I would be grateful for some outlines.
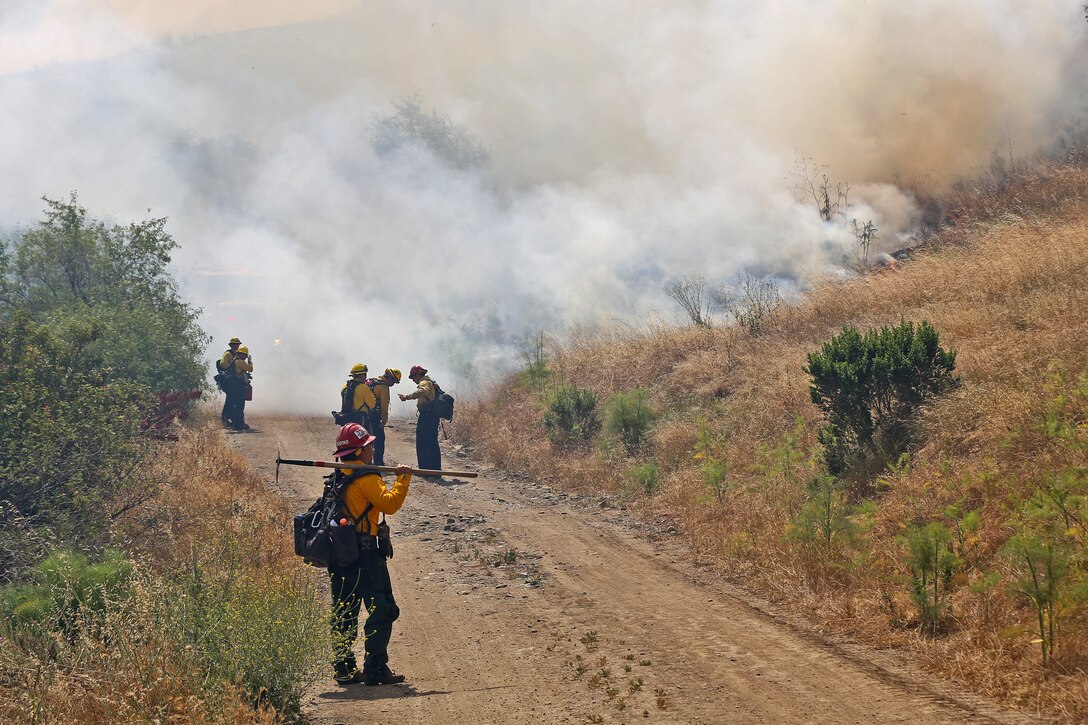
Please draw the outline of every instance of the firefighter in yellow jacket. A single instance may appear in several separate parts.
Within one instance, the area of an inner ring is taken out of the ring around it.
[[[228,350],[223,353],[216,367],[219,373],[226,373],[232,368],[237,351],[241,344],[241,339],[237,337],[233,337],[229,339]],[[220,388],[225,393],[225,399],[221,414],[221,421],[224,426],[230,426],[230,414],[231,396],[226,392],[229,385],[229,378],[222,378],[218,374],[216,380]],[[220,383],[221,378],[224,382]]]
[[[385,428],[388,422],[390,395],[390,388],[400,382],[402,374],[400,370],[395,368],[387,368],[382,376],[372,381],[372,389],[377,402],[371,413],[368,428],[376,438],[375,444],[374,464],[379,465],[384,465],[385,435]]]
[[[253,369],[252,362],[249,357],[249,350],[247,346],[239,345],[235,350],[232,343],[232,350],[225,353],[220,363],[227,376],[224,390],[226,397],[225,411],[228,425],[236,431],[250,430],[250,426],[245,423],[244,412],[246,393]]]
[[[416,391],[407,395],[398,395],[401,401],[416,400],[417,406],[416,444],[418,467],[422,469],[441,469],[441,453],[438,441],[438,432],[440,423],[434,403],[436,396],[435,382],[427,374],[427,370],[419,365],[415,365],[410,369],[409,378],[418,385]]]
[[[392,556],[392,548],[383,516],[395,514],[405,502],[411,479],[411,467],[397,466],[395,483],[390,490],[376,472],[361,472],[339,468],[341,474],[355,477],[343,491],[343,513],[352,520],[356,520],[360,544],[360,556],[356,564],[343,568],[329,568],[333,607],[332,630],[334,642],[334,668],[336,681],[343,685],[362,683],[369,685],[392,684],[404,681],[404,675],[394,673],[388,666],[388,647],[393,625],[400,613],[394,598],[386,560]],[[342,426],[337,439],[335,456],[343,462],[372,463],[374,437],[361,425],[350,423]],[[368,613],[364,625],[364,661],[360,672],[352,646],[358,635],[358,624],[361,608]]]
[[[349,378],[341,390],[341,408],[338,415],[335,411],[333,415],[337,423],[344,424],[351,422],[365,425],[369,422],[370,412],[376,407],[376,400],[374,392],[367,383],[367,376],[368,367],[362,363],[357,363],[350,369]]]

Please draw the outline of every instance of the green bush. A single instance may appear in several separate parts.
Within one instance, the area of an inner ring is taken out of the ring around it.
[[[20,311],[10,323],[0,324],[0,510],[0,581],[10,581],[51,547],[70,545],[85,549],[106,544],[113,515],[128,503],[148,496],[154,487],[144,464],[153,447],[142,426],[150,401],[150,390],[134,382],[111,380],[103,369],[88,365],[81,338],[61,341],[50,329],[34,324]]]
[[[821,560],[830,561],[836,558],[842,546],[852,541],[856,528],[850,519],[851,507],[839,481],[830,476],[816,476],[808,485],[807,498],[798,514],[793,518],[787,531],[787,539],[813,550]]]
[[[196,323],[200,311],[181,301],[169,270],[170,254],[177,244],[165,230],[166,219],[155,219],[123,225],[108,224],[89,217],[74,195],[66,202],[44,198],[47,206],[43,221],[0,245],[0,321],[12,319],[20,311],[39,323],[48,324],[64,339],[78,340],[88,361],[93,361],[108,377],[142,383],[155,390],[194,390],[203,388],[207,369],[202,358],[208,339]]]
[[[112,550],[96,563],[69,551],[58,551],[46,558],[34,571],[33,583],[0,587],[0,603],[6,624],[0,642],[0,668],[27,662],[38,668],[35,676],[83,680],[110,685],[128,711],[145,715],[131,720],[153,722],[163,711],[146,709],[140,698],[159,699],[188,689],[210,706],[186,702],[184,713],[213,709],[225,697],[236,697],[239,688],[253,706],[273,707],[282,714],[297,713],[301,697],[327,667],[331,649],[327,605],[311,577],[271,573],[261,577],[241,576],[239,562],[223,561],[212,570],[194,563],[184,570],[160,575],[137,567]],[[35,706],[41,709],[40,721],[50,721],[50,705],[39,692]]]
[[[239,574],[234,567],[212,572],[195,562],[170,583],[171,596],[160,604],[159,615],[179,648],[191,652],[195,663],[211,682],[237,682],[243,685],[255,703],[270,704],[278,710],[297,711],[301,696],[314,681],[319,670],[326,666],[331,650],[328,605],[310,580],[299,574],[255,578]]]
[[[617,437],[629,454],[636,454],[656,418],[650,404],[648,391],[641,389],[615,393],[609,402],[606,428],[609,433]]]
[[[849,475],[859,479],[868,479],[908,449],[913,442],[912,423],[922,404],[933,397],[947,392],[959,382],[953,375],[956,354],[940,348],[938,333],[924,320],[917,328],[905,320],[895,327],[872,330],[862,335],[855,328],[845,327],[818,352],[809,353],[805,370],[811,377],[810,396],[828,418],[828,425],[819,432],[828,471],[835,476]]]
[[[704,481],[714,494],[715,499],[719,505],[724,503],[725,494],[729,487],[729,469],[727,461],[714,457],[707,457],[701,468],[701,474]]]
[[[549,397],[548,408],[545,413],[544,424],[552,440],[558,443],[566,443],[572,441],[588,443],[602,427],[597,407],[598,397],[595,390],[564,386],[555,390]]]
[[[946,608],[954,571],[959,562],[951,547],[952,535],[948,527],[941,523],[935,522],[922,527],[914,527],[908,530],[905,541],[912,583],[911,594],[919,613],[921,629],[935,635]]]
[[[54,552],[34,567],[29,583],[0,587],[0,609],[9,625],[15,627],[33,627],[38,631],[56,630],[70,633],[80,621],[90,615],[104,613],[108,603],[126,595],[133,565],[118,550],[107,550],[99,563],[89,563],[87,557],[68,549],[61,549]]]
[[[656,460],[652,459],[630,469],[626,476],[640,494],[650,496],[658,490],[663,480],[663,472]]]

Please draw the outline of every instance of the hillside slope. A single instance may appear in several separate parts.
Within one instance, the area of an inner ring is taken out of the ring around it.
[[[509,379],[492,395],[460,410],[456,435],[496,464],[538,475],[572,489],[610,491],[648,516],[672,516],[694,553],[744,585],[803,610],[831,631],[848,632],[873,642],[910,648],[930,668],[1005,701],[1075,719],[1088,717],[1088,678],[1079,670],[1088,649],[1084,619],[1085,548],[1082,527],[1088,483],[1088,387],[1085,364],[1088,355],[1088,168],[1071,161],[959,189],[946,200],[946,225],[898,267],[853,279],[818,282],[801,300],[768,316],[759,337],[737,327],[649,329],[555,343],[533,368]],[[823,468],[816,433],[824,421],[809,396],[806,357],[847,324],[865,330],[903,321],[930,321],[945,347],[956,351],[960,388],[929,406],[916,423],[921,443],[893,471],[822,497],[811,483]],[[604,432],[584,447],[550,442],[543,416],[556,391],[568,386],[593,389],[603,403],[619,392],[646,389],[657,419],[646,442],[631,453]],[[948,532],[951,564],[941,575],[948,592],[941,600],[938,634],[922,633],[914,600],[909,536],[936,522]],[[1039,612],[1021,590],[1026,568],[1007,543],[1014,534],[1029,537],[1052,554],[1050,588],[1055,629],[1052,655],[1044,665],[1040,650]],[[824,502],[824,536],[805,536],[820,527],[819,502]]]

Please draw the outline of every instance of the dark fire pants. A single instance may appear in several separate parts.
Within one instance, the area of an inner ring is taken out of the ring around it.
[[[376,437],[374,444],[374,448],[373,465],[384,466],[385,436],[384,426],[382,422],[380,407],[370,411],[370,419],[368,425],[369,432]]]
[[[357,635],[361,606],[369,613],[364,623],[365,655],[362,670],[365,675],[378,675],[388,667],[388,644],[391,636],[393,623],[399,618],[400,611],[394,599],[385,557],[375,548],[362,550],[358,567],[329,569],[333,608],[332,627],[334,654],[333,664],[337,674],[349,674],[358,668],[353,648]]]
[[[419,411],[416,428],[416,446],[418,467],[425,469],[441,469],[441,454],[438,441],[439,418],[431,405],[431,409],[424,409]]]
[[[237,430],[243,430],[245,425],[244,411],[247,380],[232,375],[225,389],[226,399],[225,408],[226,416],[231,427]]]

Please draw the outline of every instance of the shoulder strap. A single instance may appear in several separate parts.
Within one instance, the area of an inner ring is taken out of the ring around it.
[[[342,404],[341,413],[344,415],[348,415],[353,412],[354,402],[354,390],[359,383],[353,379],[347,382],[342,392]]]
[[[347,513],[346,505],[341,496],[342,491],[351,483],[365,475],[373,472],[364,470],[354,471],[349,475],[342,474],[338,468],[334,473],[335,477],[332,490],[342,513]],[[359,522],[364,520],[373,508],[373,503],[368,500],[364,509],[358,517],[354,517],[351,525],[357,528]],[[367,535],[371,535],[369,531],[369,521],[367,521]]]
[[[366,506],[360,516],[354,520],[353,525],[357,528],[358,523],[366,518],[370,510],[372,510],[373,506],[372,502],[368,501]],[[369,521],[367,518],[367,535],[370,535],[369,528]]]

